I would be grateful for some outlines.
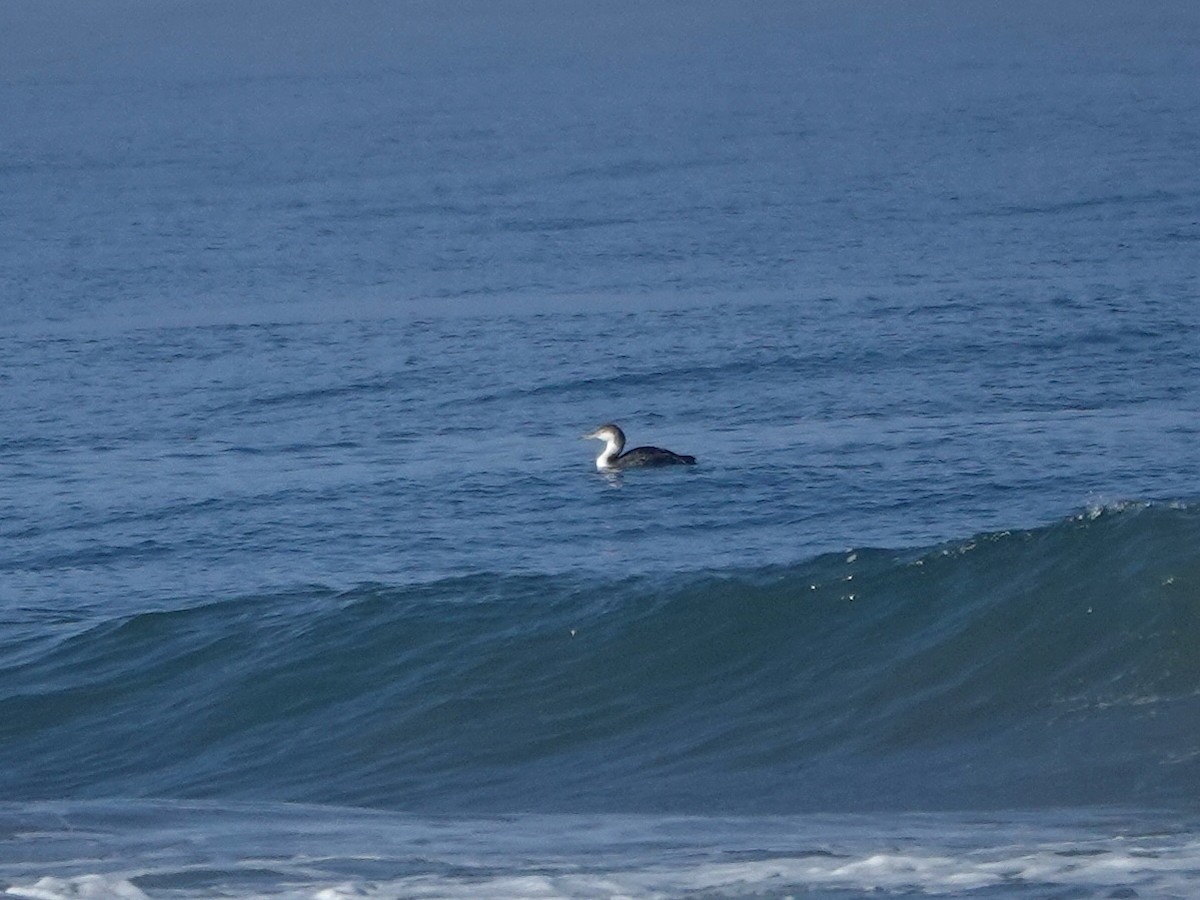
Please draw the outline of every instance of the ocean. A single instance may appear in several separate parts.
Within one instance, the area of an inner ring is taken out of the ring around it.
[[[31,900],[457,898],[798,898],[1195,898],[1200,892],[1200,7],[1189,0],[1076,2],[484,0],[96,0],[8,0],[0,9],[0,895]],[[697,456],[697,466],[601,474],[585,432],[612,420],[631,440]]]

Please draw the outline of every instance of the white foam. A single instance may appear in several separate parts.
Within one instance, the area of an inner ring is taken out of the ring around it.
[[[43,877],[30,886],[11,886],[6,891],[7,895],[28,900],[150,900],[146,894],[125,879],[95,874],[90,874],[71,878]]]
[[[63,846],[62,869],[31,872],[0,861],[0,882],[8,882],[7,896],[29,900],[148,900],[138,882],[150,872],[160,884],[199,866],[206,874],[203,888],[188,876],[171,888],[171,898],[269,898],[273,900],[383,900],[387,898],[462,900],[660,900],[683,896],[787,896],[839,889],[881,896],[961,896],[1000,888],[1013,898],[1058,889],[1110,894],[1117,889],[1155,897],[1191,897],[1200,878],[1200,835],[1191,822],[1171,816],[1035,813],[987,818],[961,815],[811,816],[755,819],[551,816],[518,816],[501,819],[427,819],[340,811],[338,820],[313,828],[321,811],[270,807],[271,833],[260,832],[263,810],[231,811],[179,808],[183,821],[172,821],[169,810],[155,810],[153,841],[158,841],[148,868],[79,876],[83,853],[94,853],[98,832],[88,832],[87,846]],[[96,860],[147,861],[148,833],[137,831],[105,847]],[[75,841],[77,832],[39,833],[41,840]],[[174,855],[179,847],[203,848],[209,859]]]
[[[543,871],[484,875],[478,873],[449,876],[422,875],[383,882],[346,883],[288,893],[290,900],[346,900],[394,898],[417,900],[654,900],[697,894],[733,897],[765,893],[778,897],[818,889],[839,889],[878,893],[881,897],[916,894],[950,896],[997,886],[1009,886],[1017,897],[1023,890],[1050,887],[1130,888],[1154,896],[1188,896],[1200,873],[1200,842],[1161,851],[1121,849],[1117,838],[1110,846],[1082,848],[1075,846],[1011,846],[956,855],[947,852],[881,851],[848,856],[826,854],[680,866],[654,865],[607,871],[571,871],[585,866],[582,860],[566,866],[545,866]]]

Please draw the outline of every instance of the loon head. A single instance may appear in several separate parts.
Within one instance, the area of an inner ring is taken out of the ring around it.
[[[625,443],[625,435],[617,425],[612,423],[607,423],[582,437],[586,439],[596,439],[605,441],[606,445],[597,458],[596,463],[598,469],[602,470],[610,468],[612,462],[621,452]]]

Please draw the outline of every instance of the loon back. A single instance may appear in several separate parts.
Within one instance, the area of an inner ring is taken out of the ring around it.
[[[696,461],[695,456],[678,454],[668,450],[652,446],[645,446],[632,449],[618,456],[611,464],[615,468],[652,467],[670,465],[694,465]]]

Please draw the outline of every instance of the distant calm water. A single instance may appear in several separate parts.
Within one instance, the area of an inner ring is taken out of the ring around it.
[[[1200,873],[1200,8],[1193,4],[856,2],[740,3],[202,2],[9,2],[0,7],[0,731],[0,891],[23,898],[519,898],[1192,897]],[[632,440],[697,455],[698,467],[603,476],[582,433],[616,420]]]

